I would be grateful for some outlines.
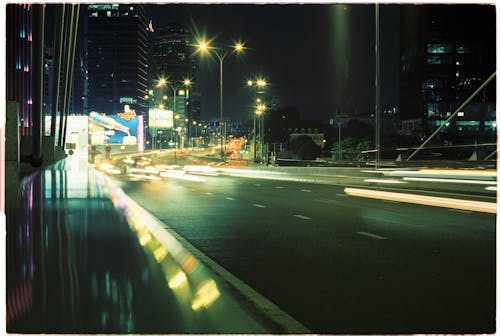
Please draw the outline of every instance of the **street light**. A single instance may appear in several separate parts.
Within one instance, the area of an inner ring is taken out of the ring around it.
[[[176,100],[178,90],[183,87],[188,88],[192,83],[190,79],[186,78],[181,81],[175,82],[173,81],[169,81],[168,78],[162,77],[158,80],[158,82],[156,86],[158,88],[168,88],[172,91],[173,95],[173,112],[175,115],[177,111],[176,104]],[[162,97],[165,100],[169,98],[166,95]],[[179,141],[181,137],[179,134]],[[174,128],[175,130],[175,126],[174,124]],[[178,119],[177,117],[176,120]]]
[[[211,48],[219,61],[219,65],[220,71],[219,76],[220,100],[219,111],[220,109],[219,128],[223,122],[223,62],[225,58],[235,53],[241,53],[244,49],[244,44],[241,42],[237,42],[233,47],[226,50],[222,53],[218,53],[217,49],[211,47],[207,41],[201,40],[203,41],[198,41],[197,50],[202,53],[208,53]],[[220,127],[221,141],[221,160],[224,161],[224,137],[222,134],[222,130]]]
[[[262,104],[262,100],[260,98],[256,98],[257,108],[255,112],[254,114],[253,112],[253,132],[254,154],[254,163],[256,160],[256,115],[259,115],[263,113],[263,111],[262,106],[266,106]],[[246,85],[249,87],[255,88],[255,93],[263,93],[263,89],[267,86],[267,81],[262,78],[258,78],[254,80],[247,80]],[[261,133],[259,130],[259,137]],[[259,129],[260,127],[260,122],[259,124]]]

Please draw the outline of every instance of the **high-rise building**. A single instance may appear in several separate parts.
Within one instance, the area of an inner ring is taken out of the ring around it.
[[[175,115],[175,121],[174,130],[183,137],[189,137],[189,127],[187,127],[186,120],[199,119],[200,108],[199,101],[196,103],[196,82],[194,77],[196,64],[192,56],[193,52],[192,42],[193,40],[191,32],[183,25],[178,23],[170,23],[165,27],[157,29],[151,36],[150,81],[154,93],[149,107],[160,104],[173,111]],[[160,79],[165,79],[164,85],[157,85]],[[185,79],[190,81],[190,85],[185,85]]]
[[[6,26],[6,86],[7,100],[17,102],[19,107],[19,120],[21,125],[20,129],[21,135],[30,135],[32,123],[32,106],[33,102],[32,97],[32,61],[31,57],[32,51],[32,4],[8,4],[6,7],[6,15],[7,19]]]
[[[147,25],[144,5],[131,4],[95,4],[88,5],[87,22],[87,33],[88,111],[96,111],[100,113],[113,114],[123,111],[124,105],[128,105],[138,114],[146,114],[147,110],[146,98],[147,92],[147,74],[148,70],[147,57]]]
[[[444,123],[449,116],[495,71],[495,29],[495,6],[485,5],[403,5],[400,10],[401,22],[400,114],[404,132],[425,138]],[[487,140],[496,134],[495,105],[495,86],[493,82],[458,114],[443,130],[438,139],[442,142],[455,143]]]

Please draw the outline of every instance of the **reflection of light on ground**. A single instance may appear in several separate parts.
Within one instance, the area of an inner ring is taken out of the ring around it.
[[[151,235],[147,232],[144,234],[143,234],[139,237],[139,241],[142,247],[143,246],[144,246],[148,244],[148,243],[151,239]]]
[[[154,256],[157,261],[157,262],[161,262],[166,256],[168,252],[167,253],[167,249],[163,246],[160,246],[160,247],[156,249],[153,253],[154,253]]]
[[[191,306],[193,310],[197,310],[208,307],[221,295],[214,280],[210,279],[211,280],[204,281],[200,286],[196,292],[195,297]]]
[[[344,191],[347,195],[353,196],[394,201],[408,203],[456,209],[490,213],[496,213],[496,203],[458,199],[411,194],[390,192],[364,189],[350,188],[345,188]]]
[[[168,280],[168,286],[172,289],[176,289],[179,288],[184,285],[187,284],[187,278],[185,273],[181,271],[180,271],[170,278],[170,280],[166,279]]]

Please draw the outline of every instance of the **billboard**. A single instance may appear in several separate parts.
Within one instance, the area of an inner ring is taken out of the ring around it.
[[[106,144],[137,145],[138,143],[137,139],[138,127],[142,132],[142,125],[138,125],[138,118],[133,110],[128,109],[128,106],[125,106],[125,111],[114,115],[106,115],[93,111],[88,115],[89,123],[89,132],[91,136],[91,144],[95,145]],[[143,146],[140,143],[139,146]]]
[[[151,135],[155,135],[157,130],[162,130],[169,129],[173,128],[173,111],[155,108],[149,110],[149,121],[148,125],[151,133]]]

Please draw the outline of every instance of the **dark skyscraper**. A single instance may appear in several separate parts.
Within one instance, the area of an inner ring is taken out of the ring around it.
[[[445,121],[495,70],[495,34],[490,23],[495,23],[495,7],[488,5],[403,5],[401,9],[401,47],[400,106],[403,128],[407,133],[427,137]],[[495,112],[495,90],[493,82],[466,107],[461,113],[443,129],[441,139],[451,143],[493,139],[496,131]]]
[[[144,98],[147,93],[147,25],[144,6],[132,4],[98,4],[88,6],[88,31],[87,35],[88,47],[88,56],[87,60],[88,72],[88,111],[96,111],[101,113],[112,114],[123,111],[124,105],[128,105],[139,114],[146,114],[147,106]]]
[[[169,107],[180,115],[180,119],[191,116],[189,112],[189,96],[181,94],[185,89],[183,83],[185,79],[189,79],[192,83],[188,88],[190,92],[194,91],[195,86],[194,81],[195,64],[192,56],[193,52],[191,32],[181,24],[177,23],[170,23],[170,24],[154,33],[152,38],[151,63],[152,66],[151,73],[153,85],[161,78],[165,78],[167,88],[166,93],[170,98],[173,94],[173,90],[177,90],[176,95],[176,105],[174,109],[173,103],[173,99],[169,98],[168,103]]]

